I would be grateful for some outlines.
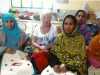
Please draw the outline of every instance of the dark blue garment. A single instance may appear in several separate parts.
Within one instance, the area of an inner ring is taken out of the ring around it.
[[[87,24],[88,28],[89,26],[89,31],[91,31],[92,35],[93,36],[94,36],[99,32],[100,28],[98,25],[94,24]]]
[[[84,36],[86,44],[87,46],[92,38],[93,37],[97,34],[100,28],[96,25],[90,24],[82,24],[84,25],[79,25],[78,29],[80,33]]]

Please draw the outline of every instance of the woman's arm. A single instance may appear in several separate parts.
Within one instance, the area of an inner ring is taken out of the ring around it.
[[[46,50],[46,47],[42,45],[42,46],[37,43],[36,40],[37,42],[37,37],[33,36],[32,37],[32,46],[41,50]]]
[[[80,45],[79,49],[81,58],[81,60],[86,60],[86,48],[85,41],[83,37],[81,37],[80,41]]]
[[[1,30],[0,33],[0,46],[3,46],[4,45],[6,41],[5,42],[6,38],[5,32],[4,34]]]
[[[19,47],[21,47],[25,44],[26,38],[26,36],[24,32],[22,32],[21,35],[19,42],[18,46],[19,44]]]

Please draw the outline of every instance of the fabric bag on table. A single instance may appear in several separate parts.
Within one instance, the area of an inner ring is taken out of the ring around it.
[[[1,67],[1,75],[31,75],[35,74],[34,65],[33,67],[31,63],[28,59],[27,61],[26,54],[24,52],[17,50],[16,51],[16,52],[12,54],[8,53],[4,53],[3,55]]]

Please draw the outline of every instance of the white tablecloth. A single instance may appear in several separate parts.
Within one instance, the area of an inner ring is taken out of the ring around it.
[[[34,72],[31,62],[27,60],[24,53],[20,51],[16,51],[16,53],[15,54],[11,54],[5,53],[3,57],[1,68],[1,75],[32,75],[33,72],[34,74]]]
[[[42,75],[78,75],[75,73],[70,72],[72,71],[68,71],[65,73],[61,73],[63,74],[59,73],[61,74],[54,72],[54,71],[52,67],[50,66],[49,66],[43,70],[41,74]]]

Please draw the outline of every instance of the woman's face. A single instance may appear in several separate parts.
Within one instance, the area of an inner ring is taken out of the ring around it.
[[[13,20],[8,20],[6,24],[6,25],[8,29],[12,29],[14,25],[14,24]]]
[[[76,25],[74,23],[72,19],[68,18],[64,21],[64,29],[65,33],[72,33],[74,30]]]
[[[86,20],[86,16],[83,12],[79,12],[76,17],[78,24],[84,24]]]
[[[47,15],[46,14],[43,18],[43,25],[46,27],[51,26],[51,17]]]

